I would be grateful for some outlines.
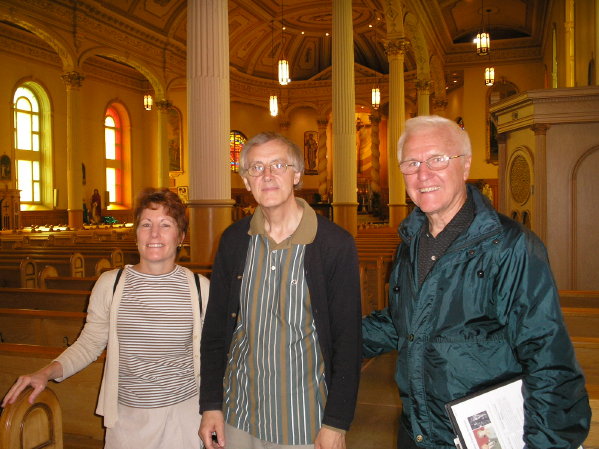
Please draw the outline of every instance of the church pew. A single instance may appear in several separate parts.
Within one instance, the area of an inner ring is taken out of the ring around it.
[[[78,253],[58,254],[41,254],[29,255],[26,253],[2,253],[2,261],[16,263],[24,259],[28,259],[34,262],[38,265],[38,271],[40,266],[49,265],[54,266],[60,275],[79,277],[84,277],[84,259],[82,255]]]
[[[112,247],[108,248],[80,247],[74,247],[70,248],[62,247],[58,248],[54,247],[41,247],[39,248],[25,248],[10,250],[3,254],[11,257],[26,256],[35,259],[59,257],[63,257],[75,254],[80,254],[83,258],[83,276],[90,276],[95,275],[97,271],[96,266],[101,259],[110,259],[110,266],[117,267],[123,266],[124,262],[124,255],[121,249]],[[57,268],[61,275],[66,275],[75,276],[72,274],[68,274],[61,272],[64,271]]]
[[[101,418],[95,414],[105,356],[102,354],[98,360],[80,372],[60,383],[50,382],[49,385],[58,397],[63,412],[63,433],[86,436],[102,442],[104,435]],[[0,343],[0,397],[3,397],[19,375],[33,372],[49,363],[63,351],[65,347],[58,347],[5,343]]]
[[[0,308],[0,334],[2,338],[2,342],[50,346],[66,346],[71,344],[76,340],[85,322],[86,313],[78,312],[47,310]]]
[[[47,388],[38,395],[33,403],[29,403],[29,398],[34,388],[28,387],[20,393],[14,403],[7,405],[0,416],[0,447],[6,448],[23,449],[32,448],[63,449],[62,411],[58,399],[51,388]]]
[[[559,290],[560,304],[564,307],[595,307],[599,308],[599,291],[577,290]]]
[[[584,307],[562,307],[562,312],[568,331],[571,336],[582,337],[599,337],[599,308]]]
[[[90,291],[65,290],[60,290],[13,288],[0,288],[0,308],[10,308],[15,309],[24,308],[46,310],[85,312],[87,307]]]
[[[84,290],[91,291],[94,285],[97,280],[96,276],[80,278],[66,276],[52,276],[43,278],[43,283],[40,282],[39,288],[55,289],[62,290]]]
[[[38,267],[35,261],[29,259],[19,260],[5,260],[3,259],[0,266],[0,287],[11,287],[15,288],[19,287],[26,288],[34,288],[37,284]]]

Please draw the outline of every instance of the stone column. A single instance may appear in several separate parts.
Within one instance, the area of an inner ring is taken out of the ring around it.
[[[575,28],[575,13],[574,0],[565,0],[565,7],[564,37],[565,59],[565,68],[566,82],[565,87],[574,87],[575,85]]]
[[[84,200],[81,173],[81,153],[83,149],[81,136],[80,107],[81,98],[80,89],[82,82],[85,77],[80,73],[76,71],[71,71],[61,75],[66,87],[67,101],[67,141],[66,145],[67,159],[67,198],[68,224],[70,228],[81,228],[83,224],[83,214],[82,205]]]
[[[189,166],[190,180],[189,192],[191,252],[192,262],[207,264],[212,263],[221,233],[232,223],[231,177],[229,165],[229,144],[230,122],[228,6],[228,3],[220,0],[188,1],[187,8],[187,88]]]
[[[371,124],[371,174],[370,187],[373,193],[381,193],[380,180],[380,147],[379,127],[381,119],[379,111],[374,111],[369,117]]]
[[[422,79],[424,80],[417,80],[416,85],[417,91],[418,113],[419,116],[426,115],[430,115],[430,91],[432,84],[431,80]]]
[[[387,41],[385,48],[389,62],[389,95],[390,99],[388,125],[388,172],[389,194],[389,227],[396,228],[407,215],[407,209],[404,179],[399,169],[399,164],[397,158],[397,143],[404,128],[406,118],[405,107],[404,62],[404,58],[410,42],[404,38]]]
[[[317,120],[319,136],[318,141],[318,181],[319,185],[318,190],[322,201],[324,202],[328,201],[328,176],[327,169],[328,171],[327,148],[327,132],[328,120],[324,119]]]
[[[155,105],[158,111],[157,134],[157,140],[155,150],[155,155],[154,159],[156,162],[155,181],[155,185],[161,187],[169,187],[169,159],[168,136],[167,127],[169,110],[172,106],[171,102],[165,99],[155,102]]]
[[[355,119],[354,49],[353,44],[352,3],[345,0],[333,0],[332,61],[333,119],[333,215],[334,221],[355,236],[357,232],[357,165]]]
[[[546,124],[535,124],[531,127],[535,135],[535,152],[533,169],[534,173],[533,177],[534,187],[533,193],[534,197],[534,208],[531,219],[532,219],[531,228],[539,237],[543,242],[547,243],[547,174],[546,133],[550,126]]]

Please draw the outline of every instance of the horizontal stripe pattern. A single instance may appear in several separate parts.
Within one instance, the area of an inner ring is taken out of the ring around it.
[[[245,431],[262,440],[282,445],[301,445],[312,444],[320,427],[326,398],[326,385],[324,379],[324,364],[319,347],[304,270],[305,244],[293,244],[281,247],[262,235],[252,235],[248,250],[241,290],[241,297],[237,328],[234,333],[225,380],[225,400],[224,410],[227,422],[231,425]]]
[[[149,408],[169,406],[186,400],[198,393],[194,375],[192,342],[193,330],[193,315],[190,292],[186,274],[182,267],[178,266],[169,273],[161,275],[150,275],[132,270],[126,270],[126,277],[117,320],[117,332],[119,343],[119,403],[132,407]]]

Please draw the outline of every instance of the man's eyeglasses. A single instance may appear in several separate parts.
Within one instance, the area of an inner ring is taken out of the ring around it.
[[[408,175],[416,173],[420,167],[423,162],[430,170],[439,171],[447,168],[450,160],[461,157],[466,156],[464,154],[454,156],[440,155],[433,156],[426,160],[425,161],[409,160],[404,161],[399,164],[400,171],[404,174]]]
[[[274,162],[269,164],[265,164],[257,163],[250,166],[247,170],[248,174],[253,177],[257,177],[262,176],[266,172],[266,168],[270,168],[270,173],[274,175],[279,175],[285,173],[288,167],[293,167],[293,164],[288,164],[281,162]]]

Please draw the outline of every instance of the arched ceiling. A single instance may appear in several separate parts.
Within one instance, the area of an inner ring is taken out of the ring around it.
[[[230,65],[241,73],[264,79],[273,79],[276,60],[282,52],[290,60],[292,80],[312,80],[331,66],[332,1],[314,0],[228,0],[230,40]],[[429,56],[434,55],[448,67],[448,73],[467,60],[473,51],[472,38],[481,28],[482,20],[491,31],[492,48],[536,47],[540,49],[547,19],[553,0],[396,0],[404,5],[404,10],[419,18],[422,31],[429,48]],[[184,48],[186,41],[187,0],[77,0],[95,9],[94,13],[116,15],[123,24],[142,29],[149,35],[162,36]],[[388,65],[383,46],[386,35],[384,4],[387,0],[352,0],[355,62],[379,73],[388,73]],[[405,62],[405,71],[414,71],[416,67],[414,53],[408,53]]]

